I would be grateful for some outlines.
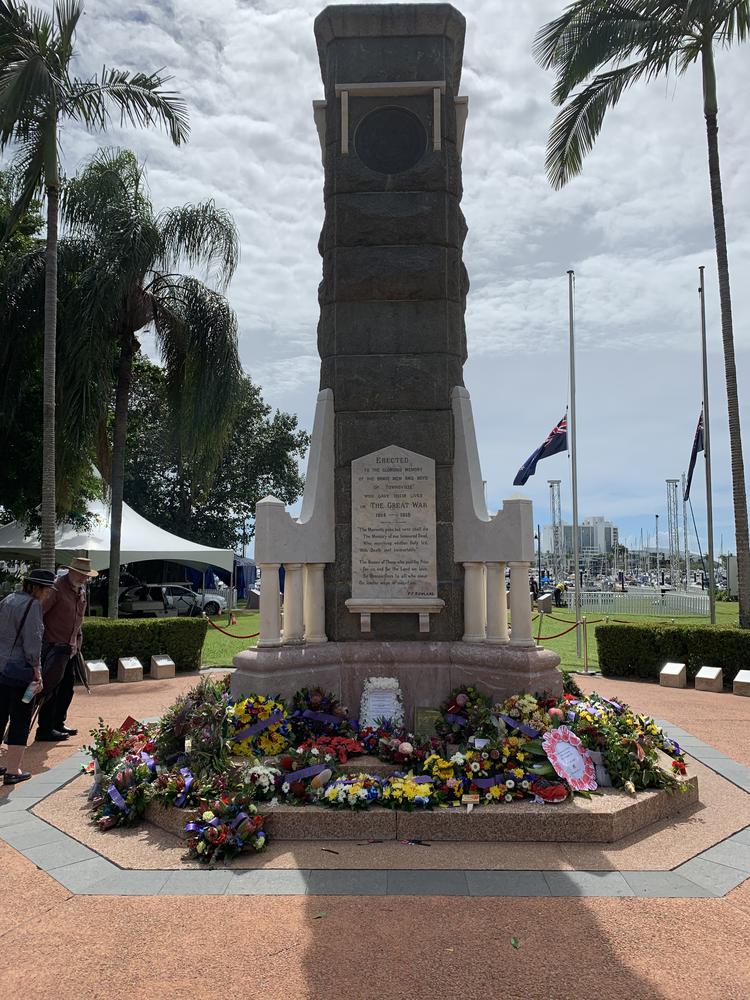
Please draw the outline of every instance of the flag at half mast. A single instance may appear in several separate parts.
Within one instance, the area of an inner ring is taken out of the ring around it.
[[[514,486],[523,486],[531,476],[535,474],[537,462],[567,449],[567,414],[559,422],[550,432],[543,444],[533,452],[519,470],[513,482]]]
[[[701,409],[695,434],[688,470],[684,495],[683,502],[688,502],[690,490],[694,470],[698,452],[705,450],[704,435],[704,420],[703,409]]]

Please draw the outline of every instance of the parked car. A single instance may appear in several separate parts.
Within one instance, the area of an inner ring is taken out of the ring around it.
[[[165,617],[198,615],[204,612],[209,615],[219,614],[227,609],[226,599],[219,595],[211,594],[204,595],[196,593],[186,586],[171,584],[145,584],[129,588],[121,594],[119,604],[121,616],[131,617]]]

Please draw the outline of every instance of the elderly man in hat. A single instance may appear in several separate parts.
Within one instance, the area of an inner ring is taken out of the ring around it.
[[[77,665],[82,643],[82,622],[86,607],[85,585],[87,580],[98,575],[87,558],[77,557],[72,560],[65,574],[58,577],[44,606],[44,680],[46,697],[39,712],[36,741],[58,742],[77,734],[77,730],[66,726],[66,715],[73,698]]]

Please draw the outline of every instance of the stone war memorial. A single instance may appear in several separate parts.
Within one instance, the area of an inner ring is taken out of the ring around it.
[[[461,209],[461,156],[469,102],[460,92],[465,21],[449,4],[326,7],[314,24],[325,97],[313,104],[325,173],[325,215],[319,245],[323,261],[318,330],[320,382],[305,493],[300,518],[293,519],[273,496],[257,504],[255,559],[261,568],[260,635],[257,647],[234,657],[233,695],[257,691],[291,697],[301,686],[331,689],[349,706],[359,706],[365,679],[380,675],[398,679],[407,727],[419,708],[436,708],[452,688],[469,683],[496,701],[518,691],[561,693],[557,655],[532,640],[528,566],[534,559],[532,507],[528,499],[510,498],[495,515],[487,512],[469,394],[462,377],[467,354],[464,315],[469,282],[461,253],[467,227]],[[284,567],[283,625],[280,613],[279,570]],[[506,567],[510,570],[509,602],[506,593]]]
[[[117,731],[101,720],[89,748],[94,787],[60,792],[70,834],[113,859],[129,862],[157,838],[163,862],[264,867],[251,859],[273,840],[284,842],[269,867],[292,851],[299,869],[319,869],[326,840],[398,845],[429,841],[528,846],[521,868],[538,869],[538,842],[587,845],[586,864],[601,868],[600,844],[620,844],[610,865],[633,865],[630,836],[647,828],[648,848],[672,868],[706,845],[695,826],[675,849],[673,820],[698,804],[698,775],[687,773],[683,749],[661,725],[615,696],[583,691],[558,671],[559,657],[533,641],[529,573],[533,553],[532,504],[521,496],[506,500],[497,513],[487,512],[469,394],[462,377],[466,354],[465,307],[469,284],[462,258],[461,153],[469,103],[459,91],[465,20],[450,4],[328,6],[314,22],[325,96],[313,104],[325,172],[319,324],[320,384],[303,505],[296,519],[272,496],[257,504],[255,557],[261,569],[259,642],[236,656],[232,675],[205,675],[148,724],[129,717]],[[143,820],[156,827],[141,841],[102,835]]]

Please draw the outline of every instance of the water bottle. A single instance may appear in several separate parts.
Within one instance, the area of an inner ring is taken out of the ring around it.
[[[27,687],[22,697],[22,702],[26,704],[30,703],[40,689],[40,685],[36,680],[32,680]]]

